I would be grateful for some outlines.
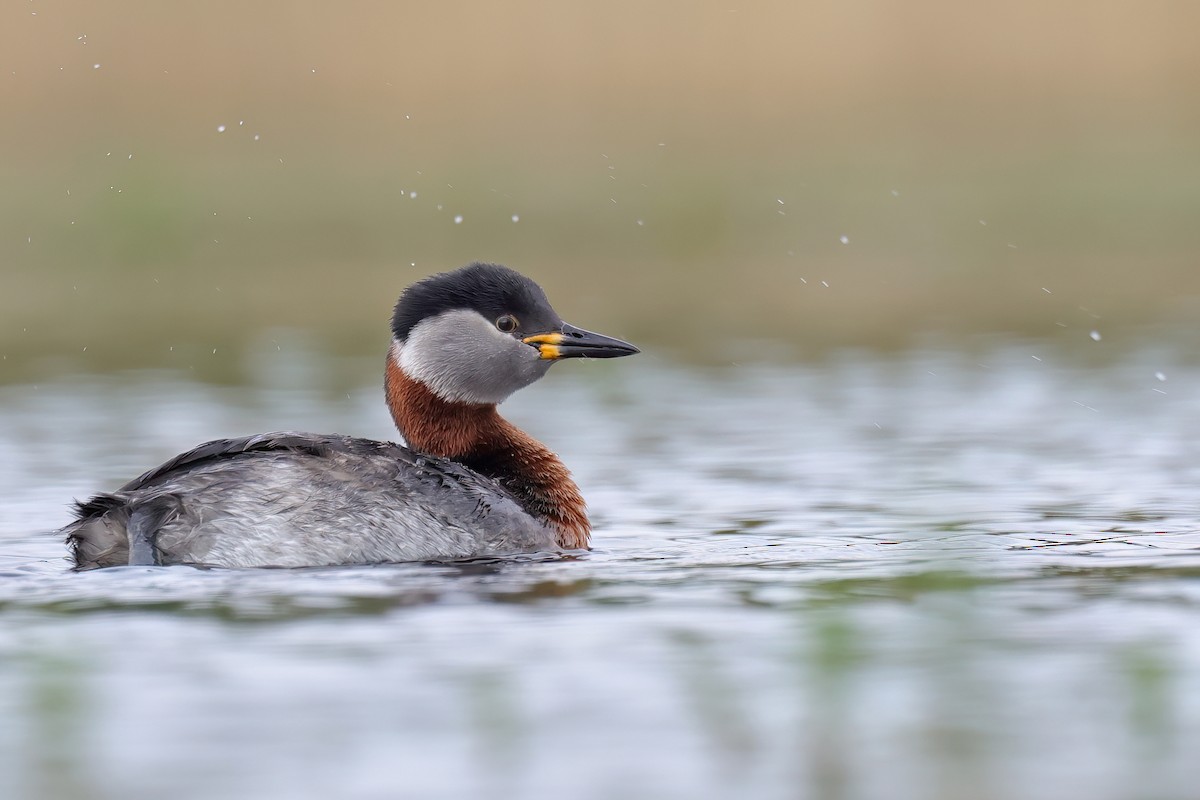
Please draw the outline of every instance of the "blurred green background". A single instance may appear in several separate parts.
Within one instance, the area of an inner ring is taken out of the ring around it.
[[[0,354],[6,378],[36,374],[52,355],[55,370],[161,365],[220,371],[219,355],[284,328],[303,328],[338,353],[382,353],[388,312],[399,290],[415,278],[477,259],[506,262],[541,281],[564,317],[584,326],[702,354],[725,353],[730,340],[776,340],[799,354],[843,345],[902,346],[932,330],[951,336],[998,331],[1085,339],[1093,329],[1182,324],[1200,310],[1200,5],[1172,0],[971,4],[942,0],[817,3],[767,2],[261,3],[45,2],[8,2],[0,12]]]

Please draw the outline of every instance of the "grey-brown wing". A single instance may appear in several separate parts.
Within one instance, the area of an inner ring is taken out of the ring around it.
[[[161,563],[209,563],[250,567],[258,562],[295,565],[397,560],[537,549],[549,535],[508,492],[493,481],[451,461],[421,454],[396,444],[349,437],[283,432],[206,442],[152,469],[110,494],[100,494],[77,506],[77,521],[65,529],[80,568],[128,563],[125,556],[143,541],[162,555]],[[308,542],[307,548],[293,546],[298,538]]]
[[[245,453],[270,451],[300,453],[319,457],[328,456],[339,443],[344,448],[348,440],[366,444],[367,440],[354,440],[349,437],[325,436],[294,432],[276,432],[242,437],[209,441],[181,454],[146,472],[119,488],[118,493],[132,492],[153,484],[179,469],[194,466],[204,462],[234,457]],[[408,449],[393,445],[398,450]]]

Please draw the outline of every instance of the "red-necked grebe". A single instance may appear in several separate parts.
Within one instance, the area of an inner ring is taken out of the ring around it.
[[[495,406],[514,392],[539,380],[556,361],[571,358],[614,358],[639,352],[626,342],[575,328],[561,320],[535,282],[504,266],[478,263],[422,280],[406,289],[395,306],[385,377],[386,402],[407,446],[352,437],[284,432],[208,442],[178,456],[121,487],[77,505],[77,520],[63,529],[78,570],[121,565],[194,564],[234,567],[273,566],[290,567],[449,559],[586,548],[591,534],[583,499],[564,464],[549,449],[499,416]]]

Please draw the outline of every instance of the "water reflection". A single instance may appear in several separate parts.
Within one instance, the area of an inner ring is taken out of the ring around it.
[[[0,796],[254,797],[676,797],[1013,798],[1187,796],[1200,777],[1200,638],[1193,620],[1200,602],[1199,433],[1194,423],[1200,371],[1166,351],[1137,351],[1104,366],[1038,365],[1016,344],[977,358],[930,350],[884,361],[860,354],[819,364],[690,369],[655,360],[615,372],[600,366],[553,377],[505,407],[510,417],[558,449],[585,489],[597,525],[594,551],[571,556],[303,570],[216,570],[132,567],[74,575],[48,531],[66,520],[65,500],[113,485],[202,439],[287,427],[391,437],[372,362],[345,392],[304,390],[326,372],[311,354],[298,385],[286,391],[269,382],[217,387],[162,373],[85,377],[0,388],[0,618]],[[1154,393],[1156,369],[1171,373],[1170,394]]]

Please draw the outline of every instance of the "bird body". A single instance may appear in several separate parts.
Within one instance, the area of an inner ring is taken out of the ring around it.
[[[499,265],[474,264],[425,279],[406,290],[396,307],[385,373],[385,396],[394,421],[408,446],[337,435],[274,433],[208,442],[180,455],[111,492],[77,505],[77,520],[63,528],[78,570],[130,564],[196,564],[233,567],[290,567],[448,559],[587,548],[590,532],[583,497],[556,454],[499,416],[495,404],[541,377],[559,359],[577,357],[617,357],[638,352],[631,344],[569,326],[558,317],[535,282]]]

